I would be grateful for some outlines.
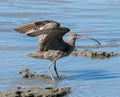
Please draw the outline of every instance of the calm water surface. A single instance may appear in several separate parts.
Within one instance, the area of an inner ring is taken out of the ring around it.
[[[71,28],[71,32],[78,32],[79,34],[86,35],[93,37],[97,39],[102,43],[102,47],[97,48],[90,48],[90,50],[99,51],[107,51],[120,53],[120,0],[12,0],[14,1],[8,0],[0,0],[0,89],[5,89],[14,88],[18,86],[31,87],[44,87],[48,86],[73,87],[72,92],[68,97],[120,97],[120,57],[115,57],[107,59],[94,59],[82,57],[75,57],[71,55],[65,58],[58,61],[58,65],[59,75],[66,75],[61,81],[56,84],[47,84],[37,79],[32,80],[28,80],[22,79],[18,73],[21,70],[28,67],[31,71],[39,73],[47,73],[46,68],[49,61],[33,59],[26,56],[28,54],[37,50],[37,37],[33,38],[17,33],[13,29],[16,27],[21,25],[25,23],[33,22],[34,21],[47,19],[59,21],[62,25]],[[90,46],[97,45],[93,41],[83,40],[78,40],[76,44],[78,46]],[[67,34],[63,39],[67,40]],[[82,50],[81,47],[77,49]]]

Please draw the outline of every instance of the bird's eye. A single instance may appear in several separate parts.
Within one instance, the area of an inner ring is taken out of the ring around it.
[[[74,34],[75,37],[77,37],[77,34]]]

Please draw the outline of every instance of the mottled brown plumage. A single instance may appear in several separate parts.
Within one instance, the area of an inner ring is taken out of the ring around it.
[[[28,54],[28,56],[36,58],[44,59],[48,59],[52,61],[48,66],[48,71],[53,81],[54,79],[52,73],[50,72],[50,68],[51,64],[55,63],[54,64],[54,69],[58,78],[59,78],[59,76],[57,72],[56,64],[56,60],[59,60],[57,59],[65,57],[67,56],[74,50],[75,44],[76,39],[81,38],[88,38],[94,40],[99,44],[100,44],[96,39],[84,36],[79,35],[76,33],[72,33],[69,35],[68,42],[64,42],[63,37],[66,33],[70,31],[70,29],[65,27],[60,27],[60,24],[58,22],[49,20],[44,20],[46,21],[40,21],[27,24],[17,28],[15,30],[18,32],[26,34],[29,36],[33,37],[38,36],[39,38],[39,51],[31,54]]]

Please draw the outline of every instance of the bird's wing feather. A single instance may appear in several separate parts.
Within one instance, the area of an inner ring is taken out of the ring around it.
[[[40,47],[39,49],[41,50],[46,49],[50,49],[50,48],[54,49],[58,47],[60,45],[64,44],[62,38],[64,35],[65,34],[71,30],[69,28],[61,27],[60,28],[60,24],[58,22],[50,20],[43,20],[45,21],[40,21],[27,24],[22,26],[15,29],[15,31],[25,34],[27,34],[27,35],[32,37],[37,36],[39,36],[39,46],[40,44],[39,48]]]
[[[36,27],[35,23],[28,23],[30,24],[26,24],[17,28],[13,29],[16,31],[24,34],[28,31]]]
[[[65,27],[60,27],[55,29],[49,30],[49,33],[44,39],[41,43],[40,46],[40,50],[47,50],[52,49],[50,50],[55,50],[59,48],[59,50],[63,49],[62,45],[64,45],[63,39],[62,38],[66,33],[70,31],[70,29]],[[40,36],[39,38],[41,38]]]
[[[17,28],[15,28],[15,31],[25,34],[27,34],[27,35],[32,37],[37,36],[39,35],[48,33],[48,31],[46,30],[48,30],[60,27],[60,24],[58,22],[50,20],[43,20],[45,21],[40,21],[27,24]]]

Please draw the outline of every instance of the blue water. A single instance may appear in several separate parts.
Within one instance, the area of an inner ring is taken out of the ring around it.
[[[71,30],[71,32],[76,32],[80,34],[89,36],[98,39],[102,44],[102,46],[95,48],[90,48],[90,50],[97,51],[102,51],[115,52],[120,53],[120,0],[23,0],[0,0],[0,90],[5,89],[14,88],[18,86],[27,87],[44,87],[49,86],[68,87],[72,87],[72,92],[68,97],[120,97],[120,57],[114,57],[107,59],[94,59],[82,57],[75,57],[71,55],[63,59],[60,59],[57,63],[58,70],[60,75],[66,76],[60,81],[56,84],[46,84],[42,81],[38,79],[26,80],[19,75],[19,71],[25,68],[29,68],[31,72],[43,73],[47,73],[46,68],[50,61],[43,60],[39,60],[28,57],[25,55],[38,50],[37,44],[38,46],[38,37],[32,38],[27,36],[16,32],[13,29],[23,24],[33,22],[35,21],[48,19],[57,21],[61,23],[61,26],[69,27]],[[83,39],[77,41],[76,46],[93,46],[97,44],[92,41]],[[67,34],[63,39],[67,40]],[[80,50],[83,48],[78,48],[76,49]]]

